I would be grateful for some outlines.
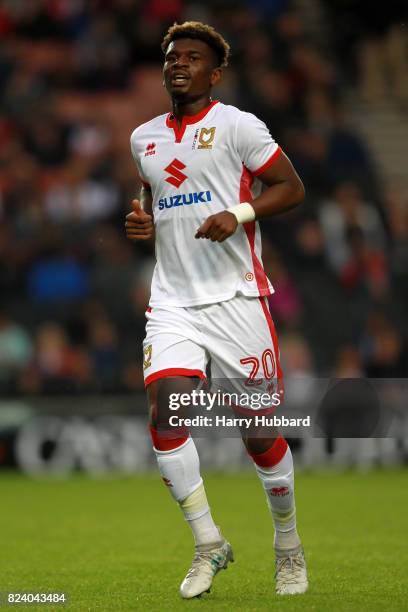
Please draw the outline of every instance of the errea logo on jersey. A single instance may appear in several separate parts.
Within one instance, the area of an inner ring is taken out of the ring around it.
[[[154,155],[156,152],[156,144],[154,143],[150,143],[148,144],[147,144],[144,156]]]
[[[158,202],[158,206],[159,210],[161,210],[175,207],[202,203],[211,202],[212,200],[212,196],[210,191],[203,191],[199,192],[194,192],[186,194],[178,194],[173,196],[161,198]]]
[[[163,170],[171,175],[164,180],[169,183],[173,185],[178,189],[182,183],[187,179],[187,175],[181,172],[187,166],[176,158]]]

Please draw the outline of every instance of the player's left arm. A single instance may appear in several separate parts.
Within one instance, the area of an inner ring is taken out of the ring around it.
[[[256,219],[267,217],[282,213],[290,210],[301,204],[305,196],[305,190],[302,182],[289,159],[282,150],[270,166],[262,173],[258,177],[267,188],[255,199],[250,203],[254,210]]]
[[[241,222],[268,217],[288,211],[297,206],[303,201],[305,194],[304,186],[288,157],[281,151],[278,156],[268,168],[262,173],[258,177],[267,188],[245,208],[245,204],[237,205],[235,213],[226,210],[208,217],[198,230],[195,237],[211,239],[213,241],[222,242],[234,233],[241,218]],[[249,215],[249,219],[244,216]]]

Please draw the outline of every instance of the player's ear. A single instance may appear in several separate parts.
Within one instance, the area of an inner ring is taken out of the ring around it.
[[[222,75],[222,70],[220,67],[216,67],[218,68],[213,69],[211,73],[210,80],[210,85],[213,86],[217,84],[221,79]]]

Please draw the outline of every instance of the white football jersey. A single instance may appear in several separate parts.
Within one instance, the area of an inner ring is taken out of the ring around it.
[[[242,202],[250,202],[261,193],[261,183],[256,177],[268,168],[280,153],[280,149],[271,136],[265,124],[253,115],[214,100],[210,105],[194,116],[185,116],[180,127],[172,114],[161,115],[135,129],[131,136],[131,149],[142,181],[151,187],[156,240],[156,266],[153,274],[150,306],[193,306],[225,301],[236,295],[255,297],[273,294],[273,289],[264,272],[261,257],[261,240],[258,222],[251,222],[239,226],[234,234],[221,243],[195,238],[196,231],[207,217]]]

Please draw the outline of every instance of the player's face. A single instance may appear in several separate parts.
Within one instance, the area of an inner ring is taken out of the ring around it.
[[[173,41],[169,46],[167,50],[163,69],[164,83],[168,92],[173,99],[185,101],[194,100],[209,94],[211,87],[217,83],[221,76],[221,69],[216,66],[215,52],[203,41],[185,38]]]

